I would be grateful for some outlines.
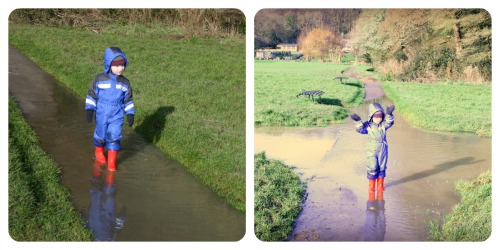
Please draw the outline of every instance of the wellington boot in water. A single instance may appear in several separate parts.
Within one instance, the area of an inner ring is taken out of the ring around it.
[[[374,201],[375,199],[375,192],[369,191],[368,194],[368,201]]]
[[[375,192],[371,191],[369,191],[368,194],[367,206],[367,210],[373,211],[374,209],[375,211]]]
[[[96,163],[102,164],[106,163],[106,159],[104,155],[104,148],[102,147],[95,147],[95,153]]]
[[[383,191],[385,190],[384,185],[384,178],[378,178],[377,181],[377,190],[379,191]]]
[[[108,171],[116,171],[116,160],[118,151],[114,150],[108,150],[108,167],[107,165]]]
[[[379,190],[377,192],[377,200],[380,201],[384,201],[383,195],[383,191]]]
[[[376,191],[375,190],[375,186],[376,180],[370,180],[369,178],[369,190],[367,191],[372,192]]]

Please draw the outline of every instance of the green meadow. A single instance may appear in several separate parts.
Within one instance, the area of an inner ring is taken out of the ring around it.
[[[245,38],[233,36],[217,39],[211,38],[169,39],[143,32],[105,32],[98,34],[91,31],[63,28],[53,28],[38,26],[20,26],[9,30],[9,43],[21,51],[47,72],[76,92],[82,99],[82,116],[84,116],[84,99],[93,77],[103,71],[102,59],[105,48],[112,46],[120,47],[126,54],[130,62],[124,74],[130,80],[134,93],[136,116],[133,128],[165,153],[180,162],[197,178],[238,210],[245,211],[245,141],[246,119],[245,60]]]
[[[364,97],[363,84],[351,77],[342,85],[339,80],[333,80],[337,76],[342,75],[342,71],[347,69],[349,65],[305,62],[283,61],[255,61],[254,105],[255,125],[260,126],[326,126],[330,124],[341,123],[349,115],[346,108],[360,105]],[[297,96],[301,91],[320,90],[325,93],[320,98],[316,96],[313,100],[305,96]]]
[[[492,175],[491,171],[487,171],[475,179],[470,181],[459,181],[456,185],[456,190],[461,194],[461,202],[455,206],[450,214],[444,216],[442,221],[435,220],[430,222],[429,241],[485,241],[490,237],[492,230]]]
[[[492,86],[488,84],[444,83],[425,84],[419,83],[407,83],[385,82],[382,86],[387,95],[395,104],[397,110],[404,118],[408,122],[414,126],[433,131],[473,133],[482,137],[491,137],[492,133]]]

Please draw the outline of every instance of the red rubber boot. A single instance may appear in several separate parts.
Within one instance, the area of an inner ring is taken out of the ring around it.
[[[384,185],[384,178],[378,178],[377,181],[377,190],[379,191],[383,191],[385,190]]]
[[[369,190],[367,191],[372,192],[376,191],[375,190],[375,186],[376,180],[370,180],[369,178]]]
[[[104,148],[102,147],[95,147],[95,154],[96,162],[100,164],[102,164],[106,163],[106,159],[104,155]]]
[[[375,192],[369,191],[368,196],[368,202],[373,202],[375,199]]]
[[[116,171],[116,160],[118,151],[114,150],[108,150],[108,171]]]

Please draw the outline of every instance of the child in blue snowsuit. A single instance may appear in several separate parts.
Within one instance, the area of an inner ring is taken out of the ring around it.
[[[134,106],[132,90],[129,80],[123,74],[128,64],[128,59],[122,50],[116,47],[110,47],[105,50],[104,55],[104,71],[93,79],[86,96],[86,105],[85,105],[87,121],[90,123],[95,113],[95,121],[96,127],[94,133],[95,158],[98,163],[103,164],[107,161],[104,155],[104,147],[108,152],[108,171],[116,171],[116,162],[117,154],[120,149],[120,142],[122,138],[122,126],[124,122],[124,114],[127,118],[128,125],[132,126],[134,122]]]
[[[369,192],[375,192],[376,181],[378,191],[384,191],[384,180],[386,173],[388,154],[388,146],[386,138],[386,132],[394,123],[394,117],[392,113],[394,110],[394,105],[388,106],[385,112],[379,103],[371,103],[369,107],[368,121],[364,122],[361,119],[357,114],[353,113],[351,117],[355,122],[356,131],[359,133],[368,135],[367,152],[367,177],[369,181]]]

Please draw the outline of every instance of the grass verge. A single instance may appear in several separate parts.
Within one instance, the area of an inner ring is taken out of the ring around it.
[[[473,133],[482,137],[491,137],[492,133],[492,86],[489,84],[461,84],[437,83],[433,84],[405,83],[386,82],[382,86],[387,95],[395,104],[397,110],[409,123],[421,128],[437,131],[450,132],[460,132]]]
[[[487,171],[474,180],[470,181],[458,181],[456,188],[461,196],[461,202],[453,208],[452,212],[444,217],[442,221],[430,221],[431,230],[429,232],[429,240],[434,241],[485,241],[490,237],[492,228],[492,199],[491,195],[492,189],[492,178],[491,171]]]
[[[293,172],[293,167],[288,166],[277,160],[268,160],[264,151],[254,156],[255,162],[254,192],[255,200],[254,210],[255,214],[254,225],[256,237],[263,241],[282,241],[286,240],[288,235],[293,229],[293,224],[296,217],[302,209],[302,202],[304,198],[306,188],[306,184],[300,180],[299,176]]]
[[[34,132],[24,120],[14,100],[9,97],[9,169],[8,173],[9,181],[9,197],[8,201],[9,211],[9,233],[13,240],[20,241],[89,241],[93,239],[92,233],[83,227],[83,221],[71,203],[69,190],[60,184],[60,169],[47,153],[42,149]]]
[[[128,56],[130,63],[124,74],[131,82],[134,93],[136,112],[134,129],[164,152],[181,163],[197,178],[238,210],[245,211],[245,143],[246,119],[245,60],[245,38],[231,37],[220,39],[202,39],[194,37],[188,40],[169,40],[128,31],[97,34],[93,32],[66,28],[52,28],[37,26],[21,26],[9,29],[9,43],[14,46],[62,83],[66,85],[82,97],[82,116],[85,96],[94,76],[103,71],[102,58],[105,48],[112,46],[120,47]]]
[[[341,123],[348,115],[347,107],[357,106],[362,103],[364,96],[363,84],[352,78],[348,79],[345,85],[333,79],[349,66],[337,64],[273,61],[255,61],[255,82],[254,87],[255,125],[260,126],[326,126],[332,123]],[[297,96],[301,91],[320,90],[324,92],[320,99],[311,100],[306,96]]]

